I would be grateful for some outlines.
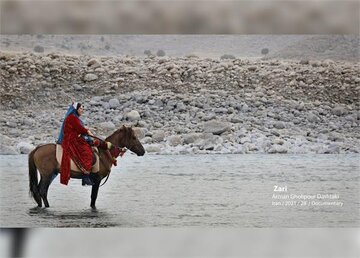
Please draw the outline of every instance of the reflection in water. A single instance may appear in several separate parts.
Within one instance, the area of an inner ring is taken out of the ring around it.
[[[29,209],[29,215],[34,216],[42,216],[50,218],[62,217],[75,219],[77,218],[81,219],[86,218],[96,218],[101,216],[102,217],[106,216],[106,212],[100,212],[97,210],[89,209],[89,211],[73,211],[59,212],[51,210],[47,208],[34,207],[34,208]]]
[[[112,223],[109,215],[107,212],[89,208],[88,210],[76,211],[77,210],[71,211],[53,210],[50,208],[33,207],[35,208],[30,208],[28,214],[36,219],[42,220],[46,220],[50,223],[54,222],[53,225],[57,225],[59,227],[104,227],[102,228],[120,226],[115,223]]]

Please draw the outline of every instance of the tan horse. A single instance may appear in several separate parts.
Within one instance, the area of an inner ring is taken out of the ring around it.
[[[52,181],[60,172],[60,166],[56,159],[56,144],[46,144],[37,146],[29,155],[29,181],[30,193],[37,203],[38,207],[42,207],[42,199],[46,208],[49,207],[47,196],[48,189]],[[125,147],[139,156],[144,156],[145,151],[142,145],[136,136],[132,128],[123,126],[122,127],[109,136],[105,140],[110,142],[117,147],[121,148]],[[99,149],[100,163],[100,169],[98,173],[91,173],[90,175],[94,183],[91,194],[91,207],[95,209],[96,208],[95,204],[97,197],[100,183],[103,178],[109,175],[113,163],[110,156],[108,155],[106,151]],[[75,178],[80,179],[82,176],[81,172],[71,171],[71,178]],[[39,171],[40,177],[40,182],[38,182],[38,175],[37,170]]]

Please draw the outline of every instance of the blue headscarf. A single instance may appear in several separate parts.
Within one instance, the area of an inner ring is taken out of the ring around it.
[[[66,118],[70,115],[73,114],[78,118],[82,126],[84,126],[82,120],[79,118],[76,107],[77,107],[78,103],[76,102],[69,106],[69,107],[64,118],[64,120],[62,124],[58,138],[56,142],[57,144],[61,144],[63,140],[64,134],[64,126]]]

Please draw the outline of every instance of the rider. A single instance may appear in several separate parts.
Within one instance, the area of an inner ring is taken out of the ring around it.
[[[70,160],[71,158],[83,173],[82,178],[82,185],[92,185],[94,184],[89,176],[94,160],[94,155],[90,145],[99,146],[103,148],[111,148],[111,143],[101,143],[97,140],[94,141],[86,135],[94,136],[90,130],[84,127],[83,123],[79,117],[84,113],[84,108],[82,104],[76,102],[70,105],[68,109],[58,137],[57,144],[61,144],[63,150],[63,154],[61,164],[61,174],[60,183],[67,185],[70,178]]]

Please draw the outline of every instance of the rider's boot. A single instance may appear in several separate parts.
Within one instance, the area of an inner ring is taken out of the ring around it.
[[[82,177],[82,186],[88,185],[92,185],[90,186],[94,185],[94,183],[91,179],[89,175],[90,174],[83,174]]]

